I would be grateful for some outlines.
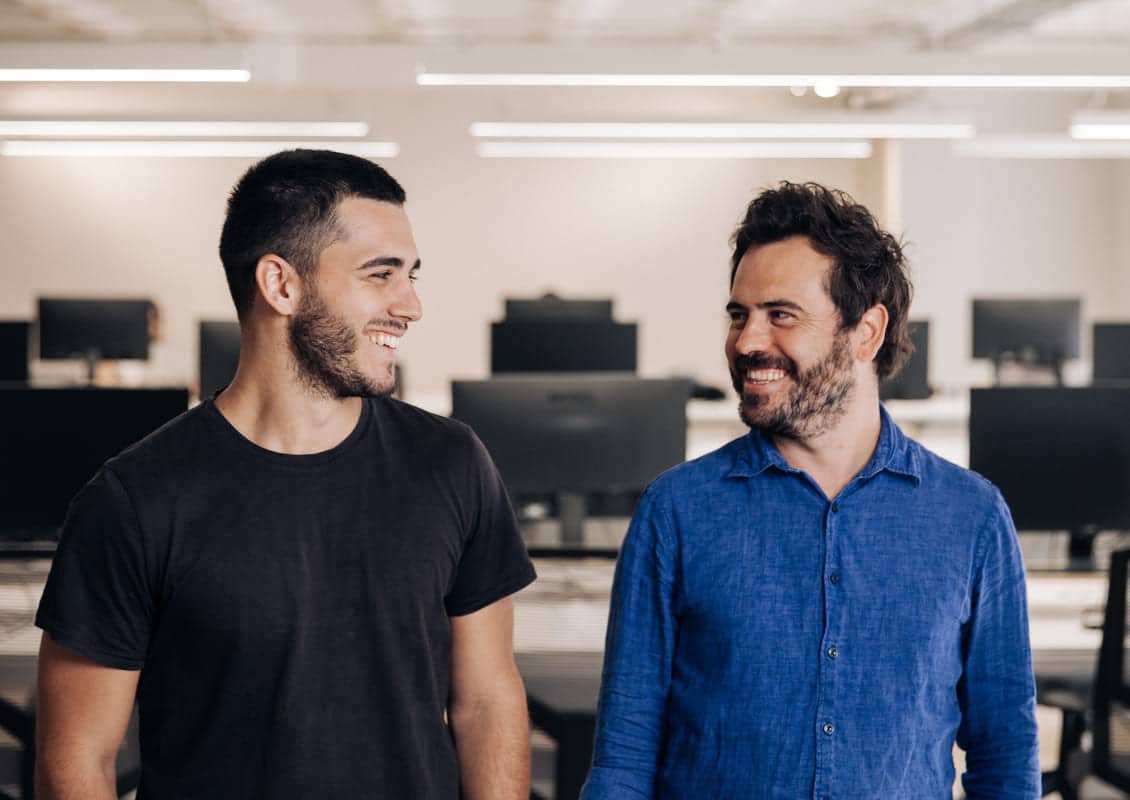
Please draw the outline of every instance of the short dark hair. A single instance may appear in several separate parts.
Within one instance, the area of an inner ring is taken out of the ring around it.
[[[378,165],[361,157],[326,150],[295,149],[274,154],[253,165],[237,182],[228,200],[226,217],[221,235],[219,249],[229,288],[240,319],[244,319],[255,297],[255,266],[264,255],[275,254],[292,264],[303,277],[312,274],[321,252],[341,235],[336,212],[340,201],[353,195],[403,206],[406,195],[400,184]]]
[[[888,318],[885,340],[875,358],[875,369],[880,380],[895,376],[913,349],[906,329],[912,293],[903,247],[895,237],[881,228],[872,214],[845,192],[810,182],[801,184],[783,181],[777,187],[763,191],[749,205],[741,222],[731,237],[733,249],[730,277],[732,286],[740,260],[750,248],[783,240],[795,236],[806,236],[814,249],[835,261],[825,285],[840,315],[841,330],[855,328],[866,310],[878,304],[886,306]]]

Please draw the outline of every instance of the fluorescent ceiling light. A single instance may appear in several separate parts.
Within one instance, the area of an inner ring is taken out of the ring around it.
[[[251,76],[249,71],[244,69],[113,69],[0,68],[0,82],[199,82],[248,82]]]
[[[873,150],[867,142],[591,142],[480,142],[475,146],[478,156],[490,158],[606,158],[701,159],[850,158],[857,159],[868,158]]]
[[[369,158],[393,158],[399,154],[399,145],[393,142],[359,141],[152,141],[126,140],[122,141],[47,140],[43,141],[0,141],[0,156],[93,157],[263,157],[287,149],[297,148],[328,149]]]
[[[1080,112],[1072,116],[1072,123],[1070,127],[1070,134],[1074,139],[1089,140],[1125,140],[1130,139],[1130,112]]]
[[[740,74],[658,74],[628,73],[608,74],[586,73],[439,73],[419,72],[416,83],[423,86],[533,86],[716,87],[783,87],[787,88],[833,84],[842,88],[879,87],[914,88],[1038,88],[1047,89],[1130,88],[1130,74],[1085,75],[1061,74]]]
[[[1000,137],[980,137],[967,141],[955,142],[951,145],[955,153],[962,156],[985,158],[1064,159],[1115,159],[1130,158],[1130,141],[1090,141],[1074,140],[1064,136]]]
[[[925,139],[956,139],[973,137],[975,130],[971,124],[952,122],[898,122],[894,121],[826,122],[803,122],[705,123],[566,123],[544,122],[474,122],[470,128],[471,135],[479,138],[630,139]]]
[[[368,124],[361,122],[281,122],[259,121],[128,121],[62,120],[56,121],[0,120],[0,137],[249,137],[365,137],[369,131]]]

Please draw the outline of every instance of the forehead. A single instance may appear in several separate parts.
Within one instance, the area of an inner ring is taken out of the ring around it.
[[[404,208],[396,204],[360,197],[347,197],[340,201],[336,209],[337,224],[341,234],[340,238],[327,247],[323,254],[328,254],[332,251],[362,255],[366,258],[381,256],[400,257],[410,264],[416,260],[416,247],[410,223]]]
[[[775,300],[789,300],[814,310],[824,304],[831,305],[832,301],[827,289],[827,276],[834,262],[832,258],[815,251],[807,237],[797,236],[779,241],[750,248],[740,260],[731,293],[733,299],[746,305]]]

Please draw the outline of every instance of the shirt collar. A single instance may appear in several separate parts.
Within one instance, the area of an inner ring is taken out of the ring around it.
[[[869,479],[883,470],[912,479],[918,485],[921,481],[921,466],[917,450],[894,422],[885,408],[880,404],[881,428],[878,445],[869,463],[858,475],[857,479]],[[737,448],[727,477],[755,477],[771,467],[787,472],[799,472],[787,463],[768,436],[755,429],[745,439],[746,446]]]

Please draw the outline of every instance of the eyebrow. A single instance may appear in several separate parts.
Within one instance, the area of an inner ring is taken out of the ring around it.
[[[404,260],[396,257],[383,256],[370,259],[359,266],[357,270],[362,270],[377,267],[390,267],[400,269],[405,266]],[[409,272],[416,272],[420,270],[421,266],[421,262],[418,258],[411,267]]]
[[[804,312],[804,308],[795,302],[783,299],[774,299],[755,304],[756,308],[761,309],[773,309],[780,308],[800,312]],[[727,312],[738,310],[748,310],[747,306],[736,301],[730,301],[725,308]]]

